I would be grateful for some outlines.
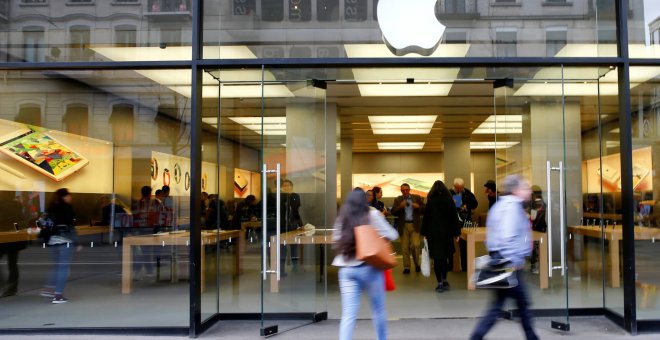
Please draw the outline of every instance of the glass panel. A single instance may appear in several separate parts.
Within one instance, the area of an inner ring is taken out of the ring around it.
[[[631,74],[645,73],[650,77],[647,81],[631,83],[633,158],[633,192],[635,204],[635,245],[636,265],[637,313],[638,319],[660,319],[660,310],[657,293],[660,284],[657,267],[659,261],[657,257],[659,248],[656,240],[660,234],[658,215],[660,207],[658,201],[657,161],[659,156],[656,152],[657,142],[660,138],[660,112],[657,98],[660,91],[660,67],[631,67]],[[614,129],[611,144],[618,143],[618,124]],[[618,295],[623,295],[619,290]]]
[[[205,229],[213,230],[219,227],[224,230],[228,230],[239,235],[223,241],[218,249],[207,249],[207,261],[214,264],[208,267],[207,287],[202,304],[203,310],[209,315],[216,311],[223,314],[256,314],[261,312],[261,291],[262,279],[261,272],[262,208],[261,171],[260,164],[262,147],[260,134],[256,132],[261,121],[261,70],[213,70],[204,73],[203,160],[215,165],[214,171],[207,173],[217,179],[217,187],[205,189],[210,196],[206,203]],[[236,122],[243,116],[256,117],[257,122],[247,128]],[[217,287],[213,286],[217,279]]]
[[[565,169],[566,271],[564,277],[558,269],[548,278],[548,253],[540,239],[547,243],[548,233],[538,232],[539,243],[533,267],[528,262],[523,273],[535,308],[564,310],[567,305],[571,308],[603,308],[603,274],[603,239],[600,235],[600,223],[613,225],[613,218],[601,218],[601,209],[589,206],[590,222],[597,224],[595,236],[581,236],[570,231],[579,226],[591,196],[601,203],[601,177],[583,171],[600,161],[599,119],[617,120],[616,70],[594,68],[565,68],[562,83],[562,67],[516,68],[360,68],[316,71],[315,75],[339,80],[328,85],[328,102],[337,105],[341,137],[341,191],[357,186],[368,189],[378,186],[384,190],[383,201],[388,208],[399,193],[399,185],[405,181],[415,181],[417,193],[425,195],[424,183],[432,184],[435,179],[445,180],[451,186],[455,177],[463,177],[466,187],[474,193],[479,204],[472,214],[472,224],[467,224],[464,234],[484,226],[490,202],[483,184],[494,179],[498,185],[507,174],[519,173],[528,178],[534,186],[534,203],[527,206],[540,231],[550,214],[553,220],[553,264],[560,267],[561,257],[559,173],[552,173],[552,210],[548,210],[547,163],[549,158],[557,168],[562,160]],[[433,295],[435,279],[403,274],[400,269],[394,271],[394,280],[400,285],[395,292],[388,294],[388,305],[414,301],[415,308],[389,309],[389,317],[479,317],[491,294],[484,290],[468,290],[468,275],[462,272],[460,263],[470,263],[468,257],[457,252],[453,258],[453,271],[448,275],[452,290],[444,293],[440,300],[418,295],[421,287]],[[331,267],[329,282],[330,302],[339,300],[335,267]],[[482,242],[475,241],[475,256],[487,254]],[[330,304],[330,317],[338,317],[340,305]],[[413,116],[432,116],[431,124]],[[368,317],[370,310],[363,308],[360,316]],[[384,122],[373,121],[378,115],[387,118]],[[381,143],[397,143],[388,149]],[[406,125],[395,120],[400,117],[406,120]],[[400,241],[394,245],[400,251]]]
[[[492,57],[507,56],[530,57],[577,57],[616,56],[615,0],[573,1],[526,1],[518,0],[496,1],[458,0],[371,1],[367,0],[206,0],[204,4],[204,57],[208,59],[303,58],[376,58],[404,56],[413,57]],[[548,31],[559,25],[565,33],[558,37]],[[455,39],[458,32],[464,36],[459,40]],[[640,11],[632,11],[633,15],[640,15]]]
[[[331,243],[331,226],[334,221],[328,219],[327,209],[328,205],[326,173],[327,163],[326,157],[328,148],[326,138],[326,83],[313,81],[304,70],[273,70],[264,71],[263,97],[263,117],[254,117],[254,112],[246,112],[236,119],[238,124],[261,135],[263,148],[263,164],[267,168],[266,181],[261,183],[267,193],[263,203],[267,211],[265,219],[267,238],[261,242],[266,251],[269,273],[262,286],[262,329],[278,324],[279,332],[312,322],[315,313],[326,310],[325,294],[326,266],[325,248]],[[261,124],[250,123],[253,118],[262,118]],[[331,149],[333,155],[335,144],[333,140]],[[328,1],[328,14],[331,7]]]
[[[0,248],[3,259],[0,270],[5,273],[6,260],[17,266],[3,283],[1,308],[13,311],[0,317],[0,328],[9,328],[149,327],[187,327],[189,319],[188,255],[189,251],[189,182],[184,179],[190,168],[190,99],[182,88],[189,86],[190,72],[186,70],[65,71],[5,71],[7,81],[0,84],[0,101],[4,109],[0,119],[1,178],[0,183]],[[73,216],[65,203],[54,204],[64,187],[70,192]],[[53,299],[54,294],[69,300],[54,312],[43,304],[66,301]],[[45,234],[40,235],[36,227],[38,218]],[[48,219],[60,226],[49,228]],[[177,77],[159,78],[163,73]]]
[[[192,17],[190,0],[115,0],[111,1],[89,0],[29,0],[5,1],[0,0],[0,62],[114,61],[131,61],[190,60],[192,56],[191,42],[192,38]]]
[[[660,58],[660,41],[659,37],[660,29],[660,2],[649,0],[629,0],[628,25],[629,53],[631,58]]]

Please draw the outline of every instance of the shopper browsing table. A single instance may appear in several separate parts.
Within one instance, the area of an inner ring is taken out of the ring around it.
[[[401,235],[403,263],[404,267],[403,274],[410,274],[410,266],[411,248],[412,250],[412,256],[416,271],[417,273],[421,271],[419,259],[421,249],[420,244],[421,215],[424,210],[424,204],[422,198],[418,195],[410,194],[410,187],[408,183],[403,183],[400,188],[402,195],[397,197],[394,202],[391,214],[397,216],[396,226]]]

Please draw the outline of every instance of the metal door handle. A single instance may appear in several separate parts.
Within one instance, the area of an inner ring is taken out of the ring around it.
[[[550,161],[547,161],[546,173],[547,181],[547,212],[546,214],[548,222],[547,231],[548,253],[548,277],[552,278],[553,264],[552,239],[552,194],[551,171],[551,165]]]
[[[554,269],[561,269],[561,275],[564,276],[566,268],[565,259],[565,238],[566,220],[564,215],[565,211],[565,200],[564,177],[564,171],[563,162],[560,161],[558,167],[552,167],[550,161],[547,161],[546,173],[547,179],[548,204],[547,208],[548,228],[547,232],[548,246],[548,276],[552,278],[552,273]],[[560,175],[559,181],[560,185],[559,191],[560,207],[560,266],[557,267],[553,266],[552,233],[552,199],[551,172],[554,171],[558,171]]]
[[[280,219],[281,195],[280,191],[281,189],[281,166],[278,162],[275,170],[268,170],[267,166],[264,162],[262,169],[262,241],[262,274],[264,282],[267,278],[267,274],[276,274],[277,280],[279,281],[281,277],[280,259],[281,257],[280,240],[281,223]],[[267,246],[269,242],[267,235],[267,203],[268,199],[267,192],[267,173],[276,173],[276,244],[271,246],[276,246],[276,268],[268,270],[267,267]]]

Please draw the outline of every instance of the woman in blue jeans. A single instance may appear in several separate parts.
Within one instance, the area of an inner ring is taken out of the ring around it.
[[[53,200],[46,212],[53,225],[47,239],[44,239],[50,251],[53,262],[53,267],[47,284],[41,294],[42,296],[51,298],[51,303],[56,304],[61,304],[69,301],[63,296],[63,291],[70,272],[71,261],[75,250],[81,251],[81,246],[77,245],[78,241],[75,225],[76,220],[72,205],[72,197],[70,193],[67,189],[63,188],[57,190],[54,194]]]
[[[333,237],[333,247],[337,255],[333,261],[333,265],[339,267],[339,284],[342,302],[342,314],[339,335],[339,340],[351,340],[360,305],[360,298],[362,291],[367,291],[372,309],[373,322],[377,335],[377,340],[386,340],[387,332],[385,300],[385,287],[383,271],[355,258],[356,244],[355,245],[354,227],[362,225],[372,225],[380,235],[390,240],[395,240],[399,236],[396,230],[392,227],[378,210],[369,207],[365,199],[365,192],[361,189],[357,188],[350,193],[345,203],[341,208],[334,226]]]

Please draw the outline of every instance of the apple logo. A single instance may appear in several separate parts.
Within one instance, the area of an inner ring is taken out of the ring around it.
[[[436,49],[444,32],[446,27],[439,22],[435,15],[435,6],[438,0],[381,0],[378,2],[377,13],[379,25],[383,35],[383,40],[392,53],[398,56],[402,56],[411,53],[415,53],[425,56],[431,55]]]

